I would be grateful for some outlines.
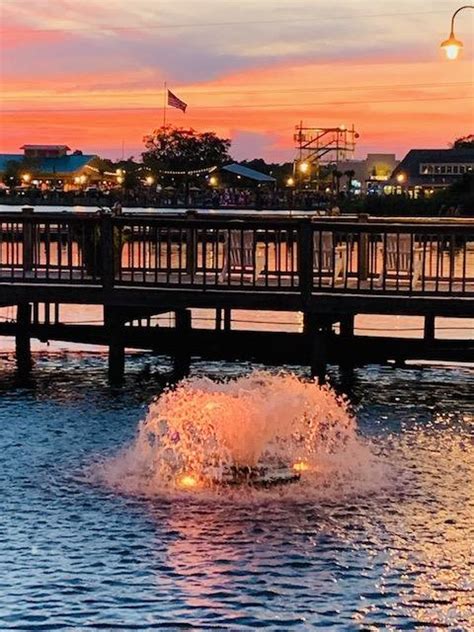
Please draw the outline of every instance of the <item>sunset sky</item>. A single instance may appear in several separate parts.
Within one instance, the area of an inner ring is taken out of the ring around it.
[[[23,143],[64,143],[87,152],[114,158],[121,157],[123,142],[126,156],[140,156],[143,136],[162,123],[163,82],[190,106],[187,113],[168,109],[168,122],[203,130],[211,129],[233,139],[232,152],[235,158],[263,157],[269,160],[293,159],[294,151],[292,137],[295,125],[301,120],[308,126],[355,125],[360,135],[356,155],[363,158],[368,151],[395,152],[400,158],[410,148],[446,147],[455,137],[474,132],[473,80],[474,76],[474,11],[466,10],[457,17],[456,33],[466,46],[461,60],[447,63],[438,44],[448,37],[451,13],[463,3],[458,0],[334,0],[50,0],[0,0],[1,74],[1,109],[0,152],[16,152]]]

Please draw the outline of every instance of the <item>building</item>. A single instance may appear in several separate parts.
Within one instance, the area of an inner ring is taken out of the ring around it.
[[[430,195],[438,189],[446,188],[468,173],[472,173],[474,169],[474,148],[454,148],[450,149],[411,149],[394,170],[387,185],[386,193],[407,193],[413,197],[418,197],[421,193]]]
[[[231,163],[220,168],[220,172],[221,178],[225,180],[230,185],[240,187],[245,186],[276,185],[276,178],[251,168],[235,163]]]
[[[9,163],[15,162],[19,164],[22,172],[21,177],[24,185],[32,185],[46,188],[58,186],[69,187],[79,187],[100,180],[100,174],[95,165],[99,159],[94,155],[85,155],[78,151],[69,154],[70,148],[66,145],[28,145],[21,146],[24,154],[0,154],[0,179],[5,180],[5,174],[10,167]],[[4,184],[9,185],[8,180]]]
[[[353,192],[365,194],[368,193],[381,193],[384,187],[398,163],[395,154],[369,153],[365,160],[349,160],[343,161],[338,164],[338,171],[344,173],[350,171],[354,172],[351,185]],[[346,190],[347,184],[342,179],[341,184],[341,190]]]

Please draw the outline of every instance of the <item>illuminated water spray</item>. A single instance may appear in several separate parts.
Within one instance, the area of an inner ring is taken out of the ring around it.
[[[185,380],[152,403],[145,419],[140,425],[137,438],[131,446],[106,465],[105,474],[108,482],[128,491],[152,493],[173,489],[200,490],[225,486],[233,483],[270,481],[299,481],[298,485],[319,485],[338,477],[353,462],[367,459],[368,450],[358,439],[355,419],[350,413],[345,399],[336,396],[331,388],[287,374],[274,375],[264,372],[255,372],[247,376],[224,382],[216,382],[206,378],[194,378]]]

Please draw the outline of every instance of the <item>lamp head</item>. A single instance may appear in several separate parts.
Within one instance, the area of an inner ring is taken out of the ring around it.
[[[455,36],[452,30],[449,38],[441,43],[441,47],[445,50],[448,60],[455,60],[458,56],[463,47],[463,43],[459,40],[457,40]]]

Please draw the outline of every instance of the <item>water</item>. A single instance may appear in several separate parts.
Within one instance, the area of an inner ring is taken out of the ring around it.
[[[418,627],[470,630],[473,618],[472,573],[473,509],[472,392],[474,376],[467,368],[445,367],[406,370],[368,367],[354,372],[353,378],[333,376],[336,387],[346,390],[357,419],[357,436],[383,464],[384,477],[371,486],[354,484],[347,494],[260,494],[227,498],[222,494],[130,494],[99,484],[88,475],[99,463],[110,462],[124,446],[134,445],[139,422],[145,419],[150,402],[165,386],[167,367],[162,359],[136,355],[128,360],[126,389],[116,390],[105,384],[105,357],[63,353],[53,356],[39,355],[30,384],[17,384],[11,357],[0,357],[0,629],[177,629],[185,627],[203,630],[277,629],[411,629]],[[195,378],[248,375],[249,365],[194,363]]]

